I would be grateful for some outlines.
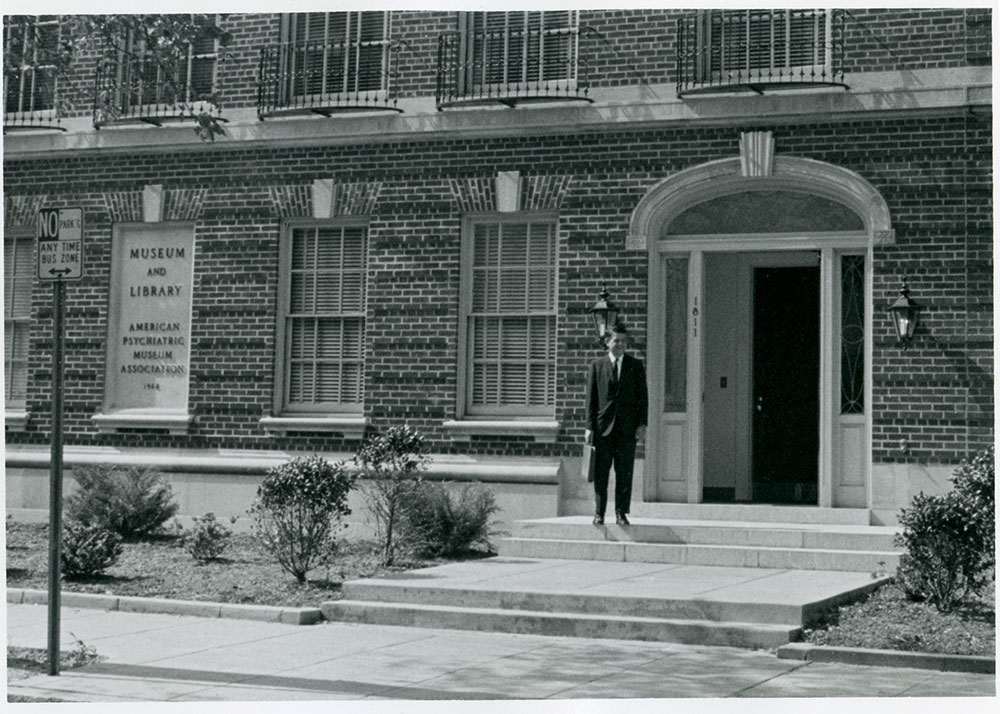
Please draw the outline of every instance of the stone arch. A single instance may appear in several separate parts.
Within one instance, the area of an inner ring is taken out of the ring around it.
[[[635,250],[642,250],[652,246],[659,238],[667,222],[687,209],[704,201],[750,190],[782,190],[808,193],[841,203],[856,213],[863,222],[870,242],[874,244],[894,243],[894,239],[888,207],[881,195],[872,185],[855,172],[823,162],[810,159],[775,156],[772,175],[749,177],[743,175],[740,158],[718,160],[687,169],[660,181],[641,199],[632,213],[626,247]]]

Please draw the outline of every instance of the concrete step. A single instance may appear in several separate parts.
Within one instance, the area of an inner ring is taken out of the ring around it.
[[[365,601],[343,600],[323,603],[322,608],[325,617],[330,620],[372,624],[488,631],[555,636],[671,642],[690,644],[772,649],[798,639],[802,628],[796,626],[742,622],[722,622],[614,615],[444,606],[406,603],[384,603]]]
[[[633,501],[630,516],[672,520],[778,522],[808,524],[833,524],[867,526],[871,524],[871,510],[864,508],[822,508],[815,506],[752,504],[666,503]],[[567,515],[593,515],[594,502],[592,498],[565,499],[562,506],[562,512]]]
[[[343,583],[344,600],[386,603],[400,603],[462,608],[517,610],[556,613],[576,613],[669,619],[720,621],[746,621],[762,624],[805,625],[832,603],[826,600],[815,601],[805,605],[769,601],[749,602],[742,600],[712,600],[694,597],[651,597],[616,595],[612,596],[568,592],[509,590],[411,585],[404,582],[371,580]]]
[[[895,572],[900,557],[898,552],[752,546],[651,543],[624,541],[508,537],[501,540],[498,547],[499,556],[510,557],[683,564],[691,565],[802,570],[845,571],[881,573]]]
[[[429,627],[487,630],[583,637],[639,639],[749,647],[774,647],[792,640],[827,608],[854,600],[883,584],[887,578],[873,578],[870,572],[809,571],[633,562],[498,557],[449,564],[343,583],[343,600],[323,603],[322,612],[330,620]]]
[[[592,540],[627,541],[643,543],[752,546],[784,548],[803,548],[889,552],[897,550],[892,542],[897,530],[891,527],[763,522],[669,520],[634,517],[628,529],[612,525],[596,528],[589,517],[568,517],[514,522],[509,536],[524,538],[568,540]]]

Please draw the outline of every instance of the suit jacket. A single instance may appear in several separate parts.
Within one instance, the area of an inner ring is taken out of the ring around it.
[[[647,425],[648,392],[643,362],[627,354],[623,355],[619,379],[615,382],[612,363],[607,354],[591,363],[587,382],[586,407],[587,428],[593,432],[595,440],[604,434],[613,422],[617,424],[625,438],[634,439],[637,427]]]

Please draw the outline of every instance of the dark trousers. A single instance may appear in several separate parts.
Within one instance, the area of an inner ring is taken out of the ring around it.
[[[596,514],[604,515],[607,503],[607,495],[610,470],[613,464],[615,473],[615,513],[629,513],[636,442],[634,438],[625,438],[615,426],[607,436],[596,437],[594,441],[596,454],[595,458],[594,479]]]

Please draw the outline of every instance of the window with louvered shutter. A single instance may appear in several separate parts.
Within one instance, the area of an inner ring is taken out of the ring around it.
[[[702,26],[699,32],[699,41],[705,48],[702,53],[708,60],[703,70],[713,73],[740,72],[755,76],[779,75],[793,68],[820,67],[830,63],[830,13],[819,10],[806,9],[769,10],[702,10]],[[703,71],[702,78],[707,78]]]
[[[302,96],[381,91],[388,89],[388,68],[390,44],[390,11],[362,11],[357,12],[297,13],[286,16],[284,33],[286,45],[285,63],[287,67],[288,90],[292,96]]]
[[[556,370],[556,228],[554,222],[535,222],[522,220],[473,222],[469,239],[471,273],[468,277],[471,297],[467,317],[468,324],[466,410],[469,415],[551,415],[554,409]]]
[[[576,79],[578,11],[532,11],[528,12],[474,12],[467,32],[472,35],[468,45],[471,56],[468,64],[478,69],[470,80],[476,85],[523,85],[529,87],[534,83]]]
[[[34,258],[34,241],[29,238],[11,238],[4,241],[4,305],[5,327],[5,405],[9,408],[23,409],[26,405],[29,339],[33,279],[35,271]]]
[[[283,411],[287,413],[304,412],[360,412],[362,407],[364,391],[364,351],[367,257],[367,229],[360,226],[303,226],[290,228],[286,235],[287,244],[284,252],[287,287],[283,316],[284,350]]]

